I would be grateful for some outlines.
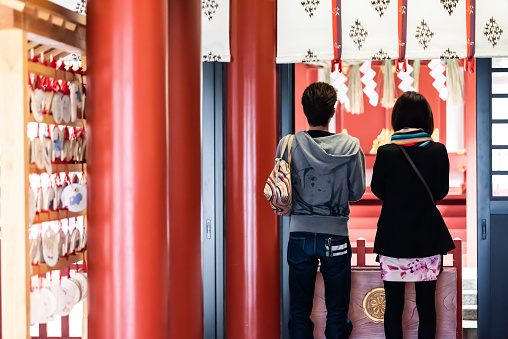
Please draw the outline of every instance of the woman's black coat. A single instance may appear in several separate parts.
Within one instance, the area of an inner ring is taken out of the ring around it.
[[[393,144],[388,144],[379,148],[374,166],[371,187],[372,191],[383,203],[374,245],[374,252],[383,255],[398,258],[420,258],[440,254],[444,254],[455,248],[452,238],[439,211],[433,204],[428,193],[423,184],[398,146]],[[431,142],[426,146],[422,147],[410,146],[405,148],[429,186],[436,201],[443,199],[449,192],[449,161],[447,151],[442,143]]]

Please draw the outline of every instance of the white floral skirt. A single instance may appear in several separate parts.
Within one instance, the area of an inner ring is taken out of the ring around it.
[[[423,258],[394,258],[380,255],[379,257],[382,280],[387,281],[412,282],[436,280],[440,272],[442,263],[441,262],[441,256],[439,255]]]

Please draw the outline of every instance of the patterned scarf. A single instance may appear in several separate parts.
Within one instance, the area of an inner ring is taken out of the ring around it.
[[[429,144],[432,140],[431,136],[422,129],[410,128],[405,128],[398,131],[393,134],[390,141],[394,144],[406,146],[412,146],[423,147]]]

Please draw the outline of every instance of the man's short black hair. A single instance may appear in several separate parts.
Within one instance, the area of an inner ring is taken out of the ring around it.
[[[391,123],[395,132],[404,128],[420,128],[432,136],[434,129],[434,122],[432,110],[426,98],[421,94],[413,91],[409,91],[401,95],[396,101],[392,111]]]
[[[315,82],[308,86],[304,91],[301,102],[303,107],[304,113],[310,126],[327,126],[334,113],[334,109],[337,99],[337,94],[334,87],[327,83],[321,82]]]

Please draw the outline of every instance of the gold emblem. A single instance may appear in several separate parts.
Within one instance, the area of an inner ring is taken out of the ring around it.
[[[363,300],[363,308],[364,312],[371,321],[378,323],[384,322],[384,315],[386,307],[386,300],[384,288],[374,288],[366,294]]]

